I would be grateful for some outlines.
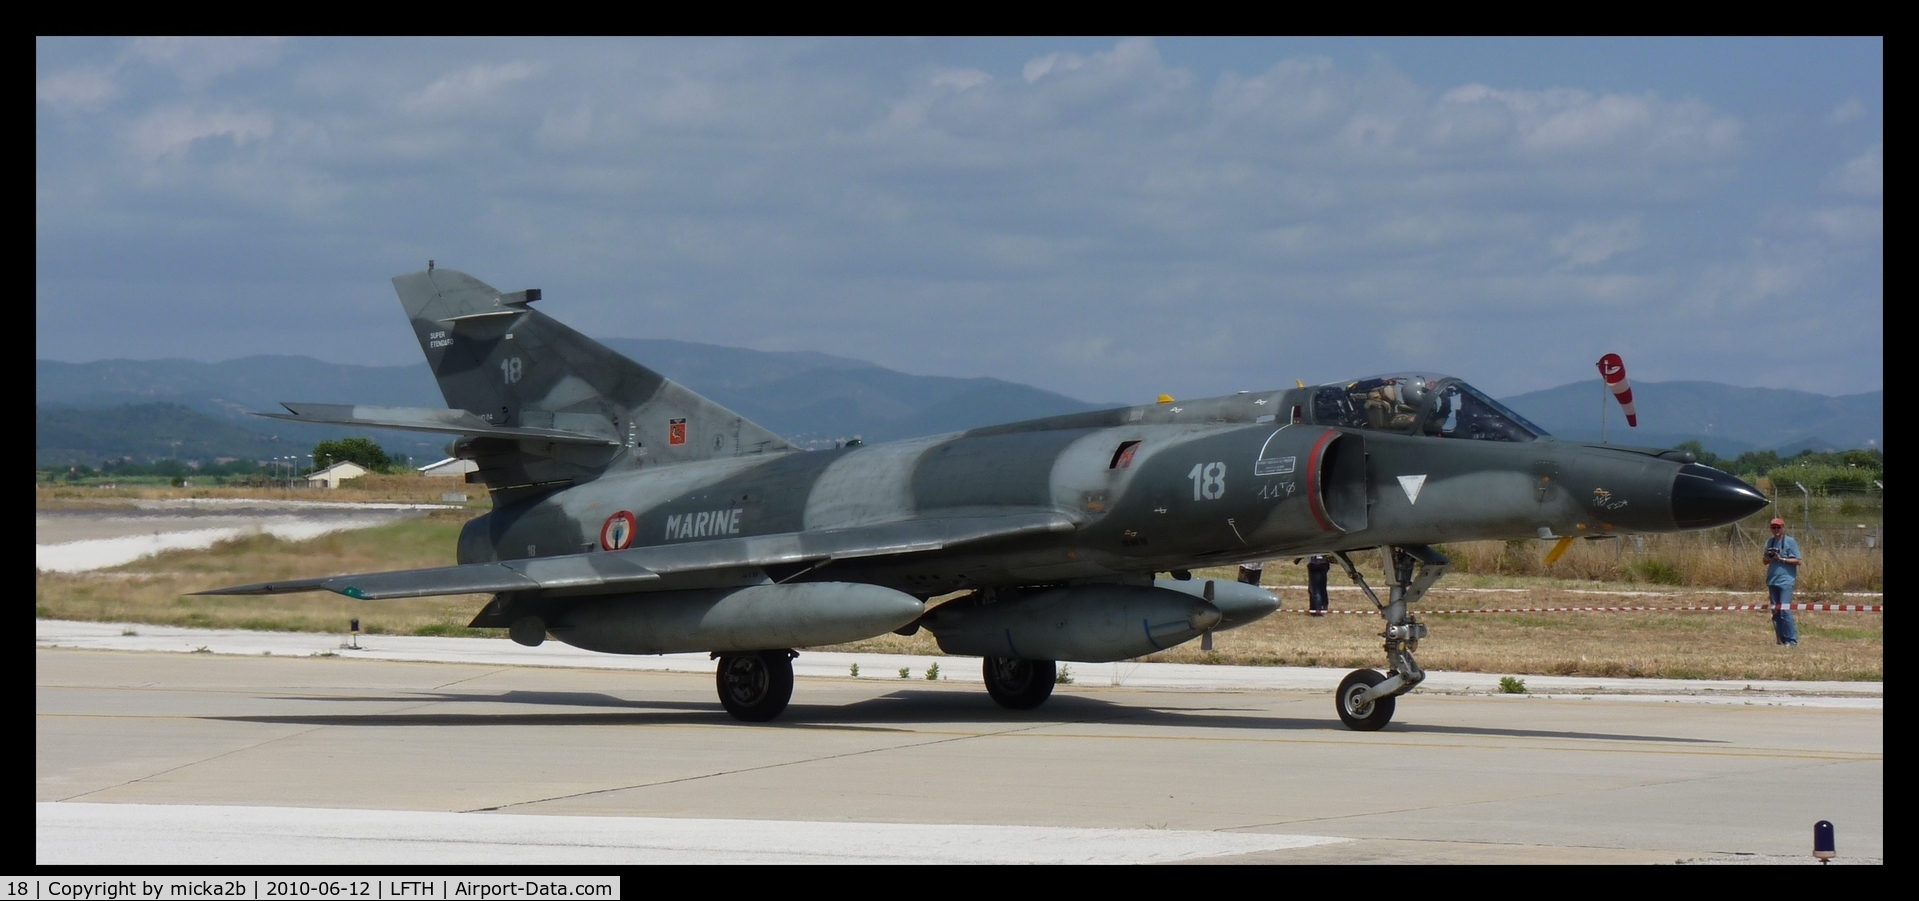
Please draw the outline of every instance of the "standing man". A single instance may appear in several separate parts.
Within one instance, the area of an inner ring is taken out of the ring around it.
[[[1307,562],[1309,581],[1309,616],[1324,616],[1329,606],[1329,601],[1327,584],[1330,561],[1326,555],[1314,555]]]
[[[1792,647],[1797,645],[1796,623],[1791,607],[1797,571],[1802,562],[1799,547],[1795,539],[1785,534],[1785,521],[1779,517],[1770,521],[1771,536],[1764,547],[1763,558],[1767,565],[1767,586],[1777,644]]]

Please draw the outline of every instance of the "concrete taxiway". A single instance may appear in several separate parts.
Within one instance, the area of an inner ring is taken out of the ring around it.
[[[795,862],[1621,862],[1808,860],[1813,822],[1836,823],[1842,862],[1883,858],[1883,706],[1880,685],[1526,680],[1540,695],[1497,695],[1497,676],[1443,679],[1400,701],[1397,719],[1382,733],[1354,733],[1337,723],[1329,693],[1342,671],[1142,665],[1084,667],[1038,711],[1005,712],[984,696],[974,659],[803,654],[793,706],[772,725],[741,725],[718,710],[709,663],[697,657],[622,658],[480,640],[360,637],[361,650],[340,650],[341,638],[38,622],[36,663],[36,861],[43,864]]]

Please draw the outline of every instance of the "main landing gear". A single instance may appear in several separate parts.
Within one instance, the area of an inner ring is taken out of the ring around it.
[[[1396,697],[1414,689],[1426,676],[1413,657],[1419,640],[1427,636],[1427,628],[1410,613],[1407,606],[1418,601],[1449,568],[1449,560],[1427,545],[1389,547],[1391,585],[1388,602],[1382,603],[1355,568],[1345,551],[1334,554],[1345,570],[1376,607],[1387,624],[1382,634],[1389,671],[1384,675],[1370,669],[1353,671],[1342,680],[1336,695],[1336,709],[1344,725],[1358,731],[1375,731],[1385,726],[1395,713]]]
[[[764,722],[774,719],[785,709],[790,701],[794,685],[792,660],[798,655],[792,650],[772,650],[743,654],[715,655],[718,659],[716,682],[720,700],[727,712],[737,719],[748,722]]]
[[[995,702],[1008,709],[1023,710],[1036,708],[1050,697],[1057,679],[1056,662],[1049,660],[1030,660],[996,657],[986,657],[983,663],[984,680],[989,694]]]

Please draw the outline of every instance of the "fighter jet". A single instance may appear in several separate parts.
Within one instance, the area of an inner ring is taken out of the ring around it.
[[[451,434],[449,454],[477,464],[468,479],[489,489],[494,509],[464,525],[454,566],[272,582],[213,590],[206,594],[270,594],[324,590],[370,600],[476,593],[493,594],[471,626],[504,628],[523,646],[553,640],[615,654],[712,653],[720,704],[738,720],[775,719],[792,698],[794,649],[927,629],[945,653],[981,657],[988,694],[1007,709],[1034,709],[1052,694],[1058,662],[1108,662],[1143,656],[1272,614],[1277,597],[1252,585],[1192,578],[1192,569],[1287,556],[1332,554],[1380,612],[1385,668],[1346,675],[1334,698],[1338,717],[1353,730],[1379,730],[1426,674],[1413,655],[1427,632],[1413,608],[1449,565],[1435,543],[1511,539],[1595,537],[1707,528],[1738,521],[1768,503],[1756,489],[1679,451],[1560,441],[1459,378],[1411,373],[1065,415],[884,444],[800,451],[777,435],[534,310],[538,289],[507,292],[434,264],[392,280],[449,409],[287,403],[278,419]],[[1383,551],[1385,600],[1367,583],[1349,555],[1369,548]]]

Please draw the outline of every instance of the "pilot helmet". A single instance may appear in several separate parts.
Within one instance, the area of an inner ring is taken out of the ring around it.
[[[1431,383],[1423,377],[1414,376],[1400,380],[1398,386],[1399,402],[1416,408],[1423,406],[1428,399],[1431,387]]]

